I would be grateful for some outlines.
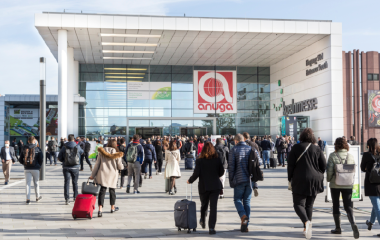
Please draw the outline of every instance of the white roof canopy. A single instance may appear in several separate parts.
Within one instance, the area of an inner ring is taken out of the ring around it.
[[[92,14],[50,13],[35,14],[35,25],[37,29],[56,59],[58,59],[58,29],[64,29],[68,30],[68,47],[74,48],[74,59],[81,63],[114,64],[140,64],[163,65],[212,65],[225,66],[229,65],[246,66],[269,66],[278,62],[325,37],[331,34],[332,28],[332,21],[293,20],[201,18],[183,17],[147,16]],[[124,37],[101,36],[102,33],[121,34],[162,35],[158,37],[136,37],[132,36]],[[104,45],[104,43],[149,43],[157,46],[138,46]],[[124,51],[140,51],[129,53],[107,53],[103,50]],[[154,53],[140,53],[146,51]],[[105,59],[110,57],[119,59]]]

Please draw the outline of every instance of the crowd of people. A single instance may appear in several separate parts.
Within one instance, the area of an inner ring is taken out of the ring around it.
[[[347,173],[354,174],[354,171],[349,172],[350,166],[355,169],[354,157],[349,152],[350,146],[357,144],[354,139],[347,141],[345,137],[337,138],[334,143],[335,151],[329,155],[327,162],[324,151],[327,143],[320,138],[316,139],[311,128],[307,128],[301,133],[297,142],[290,136],[279,136],[273,141],[271,136],[252,137],[247,133],[225,136],[216,139],[214,144],[209,136],[154,136],[143,140],[138,134],[129,139],[121,138],[96,139],[96,161],[93,168],[88,156],[91,148],[89,140],[71,135],[57,143],[54,138],[47,142],[46,150],[50,157],[45,160],[37,140],[30,136],[26,144],[17,144],[19,155],[7,140],[1,150],[0,157],[5,178],[5,184],[9,184],[11,165],[18,161],[23,165],[26,181],[26,204],[30,204],[31,184],[33,180],[37,203],[42,199],[39,189],[39,179],[40,169],[44,161],[50,160],[50,165],[57,160],[61,162],[64,179],[64,197],[66,205],[70,204],[70,179],[72,184],[74,202],[78,192],[78,184],[79,172],[84,170],[85,159],[91,171],[89,178],[101,186],[98,198],[98,217],[102,217],[105,195],[108,187],[112,214],[120,209],[116,205],[116,188],[123,188],[126,184],[126,193],[139,194],[143,179],[152,179],[154,170],[168,182],[168,195],[175,195],[177,191],[176,180],[181,177],[180,161],[184,158],[192,157],[195,167],[191,176],[187,181],[188,185],[199,179],[198,188],[201,204],[200,226],[205,229],[207,212],[210,208],[208,224],[210,234],[215,234],[218,199],[223,199],[227,172],[230,187],[233,188],[233,198],[235,207],[241,222],[241,232],[248,232],[251,212],[250,202],[252,195],[259,196],[258,181],[263,181],[263,169],[287,165],[288,187],[292,192],[294,208],[304,227],[303,233],[308,240],[312,235],[312,220],[313,206],[318,194],[324,192],[324,175],[327,171],[327,182],[329,182],[333,206],[333,219],[335,223],[335,229],[331,230],[331,234],[342,234],[339,199],[342,195],[344,209],[353,231],[354,238],[359,238],[359,230],[355,221],[351,198],[353,186],[352,175],[342,177],[340,167],[345,164]],[[364,183],[365,195],[369,197],[373,207],[370,219],[366,223],[370,231],[377,218],[380,225],[380,177],[373,176],[375,167],[380,168],[380,148],[376,138],[370,138],[367,143],[367,151],[363,155],[360,167],[366,174]],[[278,164],[273,157],[277,153]],[[125,176],[129,177],[125,185]]]

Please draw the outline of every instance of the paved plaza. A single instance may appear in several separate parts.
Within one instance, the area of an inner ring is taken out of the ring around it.
[[[248,233],[240,233],[240,220],[233,204],[233,191],[228,186],[225,193],[225,199],[219,200],[218,209],[218,219],[216,227],[217,234],[210,236],[207,229],[201,229],[198,224],[197,231],[187,235],[186,231],[178,232],[174,224],[174,217],[173,210],[175,202],[186,197],[186,181],[192,173],[184,168],[182,160],[182,177],[177,184],[179,192],[174,196],[169,196],[164,193],[164,182],[163,175],[154,175],[152,179],[144,180],[140,195],[126,194],[124,189],[118,189],[116,205],[120,207],[120,211],[113,214],[109,212],[110,208],[107,194],[102,218],[98,218],[96,209],[92,220],[83,219],[73,220],[71,213],[73,205],[65,206],[63,195],[63,180],[62,169],[60,165],[47,167],[46,180],[40,183],[43,200],[37,204],[34,199],[34,190],[31,205],[25,205],[25,184],[23,180],[23,168],[17,162],[12,170],[11,186],[0,185],[0,239],[118,239],[127,238],[150,239],[217,239],[221,238],[230,239],[303,239],[301,222],[293,210],[291,194],[287,189],[286,168],[279,168],[264,171],[264,181],[259,183],[259,197],[253,197],[251,202],[252,208],[251,220]],[[353,239],[351,229],[346,217],[342,215],[342,226],[344,233],[339,236],[334,236],[329,233],[334,224],[331,212],[331,203],[325,203],[325,192],[317,197],[313,219],[313,239]],[[366,230],[365,220],[370,218],[371,203],[367,197],[363,201],[354,204],[359,209],[355,212],[360,231],[361,239],[373,239],[380,230],[377,223],[371,231]],[[85,171],[80,173],[79,186],[90,175],[89,167],[85,164]],[[193,186],[193,197],[199,210],[200,204],[197,188],[197,182]],[[197,217],[201,216],[198,210]]]

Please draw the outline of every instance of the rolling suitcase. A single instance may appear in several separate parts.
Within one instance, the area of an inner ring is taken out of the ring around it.
[[[170,178],[166,179],[165,177],[165,191],[167,194],[170,190]]]
[[[186,199],[181,200],[176,202],[174,208],[174,215],[175,225],[178,229],[178,231],[181,231],[181,229],[188,229],[187,233],[191,233],[191,229],[193,229],[193,231],[196,231],[197,225],[196,204],[192,199],[192,183],[191,185],[191,193],[190,202],[187,198],[187,188],[189,187],[186,187]]]
[[[274,158],[270,158],[270,167],[275,168],[276,168],[277,164],[277,160]]]
[[[92,219],[94,208],[95,210],[96,197],[91,194],[79,194],[76,198],[72,212],[72,215],[75,221],[76,218],[85,218]]]
[[[186,157],[185,160],[185,169],[188,169],[193,170],[194,163],[193,165],[194,159],[192,155],[190,159],[190,157]]]

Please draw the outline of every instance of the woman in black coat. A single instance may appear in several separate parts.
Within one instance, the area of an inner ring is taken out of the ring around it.
[[[324,173],[326,169],[326,160],[324,155],[320,148],[314,144],[316,141],[312,129],[306,128],[300,135],[301,144],[294,145],[288,157],[288,179],[291,184],[293,196],[293,202],[295,211],[304,225],[304,233],[307,239],[311,238],[311,225],[313,206],[316,196],[324,191],[324,187],[323,183],[324,177]]]
[[[222,188],[222,184],[219,178],[224,175],[224,170],[221,159],[219,158],[217,153],[214,147],[211,142],[205,142],[205,143],[199,158],[196,160],[196,164],[193,175],[189,179],[187,182],[188,184],[192,183],[199,177],[198,187],[201,203],[201,215],[200,224],[204,230],[205,226],[205,219],[208,208],[209,202],[210,204],[209,230],[209,234],[216,234],[215,228],[217,216],[217,204],[220,191]]]
[[[366,223],[368,227],[368,230],[371,230],[372,226],[375,222],[377,218],[380,225],[380,184],[370,182],[369,177],[372,169],[374,165],[375,161],[380,161],[380,148],[376,138],[372,138],[367,141],[367,145],[368,151],[363,153],[362,161],[360,166],[362,171],[366,173],[365,177],[364,186],[365,196],[369,196],[372,204],[372,210],[371,214],[370,221],[367,220]],[[380,234],[377,235],[380,236]]]
[[[157,141],[155,147],[157,162],[157,170],[156,175],[158,174],[162,174],[161,171],[162,173],[163,156],[163,152],[162,143],[161,141]]]

